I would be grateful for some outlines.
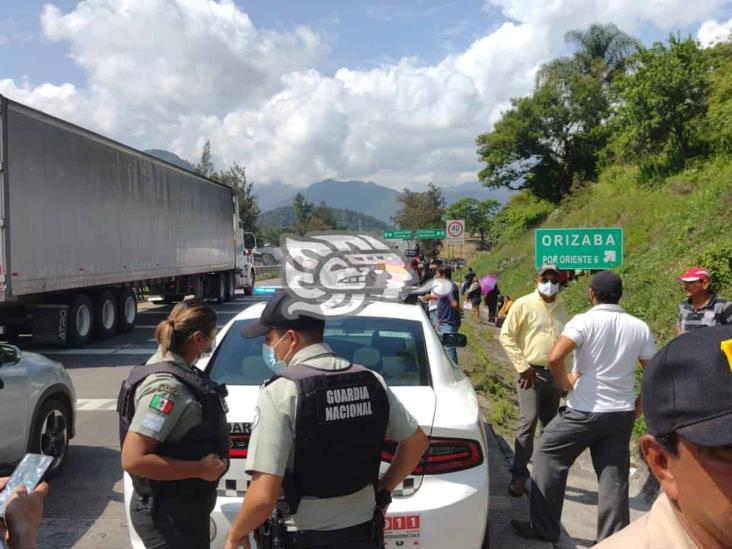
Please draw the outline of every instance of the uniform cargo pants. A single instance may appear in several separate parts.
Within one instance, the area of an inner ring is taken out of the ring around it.
[[[130,508],[131,521],[138,535],[148,549],[206,549],[210,547],[210,514],[216,503],[216,490],[209,493],[190,495],[163,494],[147,497],[143,497],[133,492]]]

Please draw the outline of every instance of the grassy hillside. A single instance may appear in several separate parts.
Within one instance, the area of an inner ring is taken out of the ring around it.
[[[625,294],[621,304],[631,313],[645,320],[651,327],[660,346],[672,337],[678,304],[684,296],[674,278],[689,266],[699,264],[713,271],[720,294],[732,299],[732,158],[707,161],[652,186],[640,184],[637,169],[629,167],[616,167],[605,171],[598,182],[577,190],[558,207],[549,213],[541,226],[547,227],[622,226],[625,234],[625,258],[623,267],[618,270],[625,282]],[[493,251],[476,255],[471,263],[478,274],[493,272],[499,274],[499,285],[502,292],[517,297],[531,291],[534,272],[534,230],[507,226],[504,234]],[[587,293],[588,277],[581,277],[570,284],[563,293],[571,315],[589,308]]]

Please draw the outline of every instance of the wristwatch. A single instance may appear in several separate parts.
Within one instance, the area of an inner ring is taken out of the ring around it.
[[[385,488],[381,488],[376,491],[375,497],[376,501],[376,505],[381,509],[385,509],[392,501],[392,496],[390,491]]]

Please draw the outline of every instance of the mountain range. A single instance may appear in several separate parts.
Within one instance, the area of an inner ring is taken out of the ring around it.
[[[358,181],[338,181],[331,178],[312,184],[302,189],[282,182],[258,185],[255,183],[254,190],[260,210],[265,218],[273,210],[278,209],[277,218],[283,216],[283,211],[279,209],[292,205],[293,198],[300,191],[306,200],[316,205],[323,202],[330,207],[339,210],[349,210],[375,218],[390,226],[392,217],[396,214],[400,206],[398,201],[399,191],[372,182]],[[497,189],[489,189],[477,182],[469,182],[453,186],[441,187],[447,206],[463,197],[473,197],[480,200],[494,199],[505,205],[513,192],[505,188]],[[187,169],[193,169],[193,165],[171,152],[158,149],[152,149],[145,152]]]
[[[330,207],[341,210],[349,209],[380,220],[390,226],[392,225],[391,219],[395,216],[401,205],[398,201],[399,191],[372,182],[356,181],[340,181],[328,179],[310,185],[305,188],[297,188],[281,183],[263,186],[255,190],[261,211],[267,213],[272,210],[291,205],[296,192],[301,192],[307,201],[317,205],[324,201]],[[512,193],[507,189],[489,189],[476,182],[449,187],[440,187],[448,205],[464,197],[473,197],[479,200],[494,199],[505,205]]]

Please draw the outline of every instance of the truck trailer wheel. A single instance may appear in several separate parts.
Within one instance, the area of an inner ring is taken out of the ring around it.
[[[94,313],[91,301],[87,295],[82,293],[73,295],[69,303],[68,318],[67,341],[71,346],[82,346],[86,344],[91,340],[94,323]]]
[[[226,283],[226,301],[231,301],[235,299],[235,291],[234,276],[232,272],[228,272],[224,275]]]
[[[104,290],[96,295],[94,301],[94,332],[97,337],[101,339],[111,337],[116,331],[118,316],[117,301],[111,290]]]
[[[117,331],[123,333],[131,331],[135,326],[137,314],[137,301],[135,293],[132,288],[122,288],[116,292],[117,306]]]
[[[214,281],[215,287],[215,299],[218,304],[223,304],[226,300],[226,274],[220,272],[216,273]]]

